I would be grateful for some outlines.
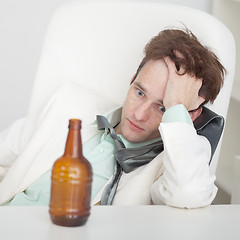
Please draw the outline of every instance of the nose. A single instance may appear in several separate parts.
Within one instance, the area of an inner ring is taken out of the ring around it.
[[[135,111],[134,112],[134,116],[137,121],[141,122],[145,122],[149,119],[150,113],[150,105],[148,103],[144,103],[136,107]]]

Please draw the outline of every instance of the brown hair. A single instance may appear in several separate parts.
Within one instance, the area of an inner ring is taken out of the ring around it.
[[[206,99],[204,103],[210,102],[213,103],[217,96],[223,84],[224,76],[226,71],[215,54],[206,47],[201,44],[193,33],[189,30],[185,28],[185,31],[177,29],[167,29],[160,32],[157,36],[153,37],[150,41],[145,47],[145,56],[142,61],[138,68],[135,76],[133,82],[142,68],[147,61],[152,60],[158,60],[163,58],[168,57],[175,63],[177,70],[180,67],[184,69],[184,73],[183,74],[187,73],[195,76],[199,78],[203,79],[203,83],[198,94]],[[175,54],[176,52],[180,52],[182,56],[180,57]]]

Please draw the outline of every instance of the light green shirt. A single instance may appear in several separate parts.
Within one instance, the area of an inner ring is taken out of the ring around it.
[[[100,131],[98,134],[83,145],[83,155],[88,159],[92,166],[93,171],[92,194],[93,199],[96,195],[105,184],[112,175],[114,171],[115,165],[114,154],[114,146],[113,141],[110,135],[105,131]],[[19,193],[9,202],[4,205],[48,205],[50,198],[51,176],[51,169],[43,175],[31,185],[23,192]],[[192,124],[191,119],[186,109],[183,105],[177,105],[165,111],[162,121],[165,122],[174,122],[172,121],[186,122]],[[138,143],[134,143],[128,142],[123,136],[117,135],[127,148],[140,147],[155,141],[159,140],[159,138],[151,140],[147,142]],[[116,114],[114,114],[116,109],[114,109],[107,114],[108,119],[116,118]],[[120,121],[121,111],[120,113],[114,121]]]

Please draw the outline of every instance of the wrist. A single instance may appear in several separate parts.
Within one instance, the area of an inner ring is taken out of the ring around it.
[[[193,123],[189,114],[187,110],[183,104],[178,104],[169,108],[164,114],[162,119],[162,123],[177,122],[183,122],[187,123],[191,125],[193,125]]]

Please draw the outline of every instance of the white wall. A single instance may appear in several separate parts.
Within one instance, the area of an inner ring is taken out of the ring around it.
[[[17,119],[26,115],[31,92],[40,54],[44,34],[46,26],[53,11],[59,4],[70,0],[0,0],[0,110],[1,114],[0,121],[0,131],[4,129]],[[211,0],[194,1],[190,0],[161,0],[164,2],[179,4],[196,8],[205,11],[210,12],[211,8]]]
[[[236,67],[235,76],[232,94],[232,98],[230,103],[226,125],[223,137],[223,141],[217,171],[217,179],[218,185],[220,190],[218,191],[219,197],[219,201],[216,201],[216,203],[229,203],[231,199],[231,194],[235,194],[237,189],[237,192],[239,192],[239,186],[234,187],[234,183],[236,179],[236,176],[234,173],[234,161],[235,155],[240,155],[240,145],[239,141],[240,131],[240,124],[239,126],[240,118],[240,71],[239,67],[240,59],[240,31],[238,26],[240,19],[240,0],[213,0],[212,11],[213,15],[220,19],[232,32],[236,42]],[[238,172],[237,179],[240,175]]]
[[[239,23],[240,19],[240,0],[214,0],[213,3],[212,11],[213,15],[220,19],[232,32],[234,36],[236,43],[236,66],[238,66],[239,66],[240,62],[240,31],[238,23]],[[235,76],[235,80],[234,82],[232,96],[237,100],[240,102],[240,68],[236,67]]]
[[[0,110],[1,114],[0,121],[0,131],[17,119],[26,115],[28,104],[39,57],[40,55],[42,42],[46,26],[54,7],[67,0],[0,0]]]

